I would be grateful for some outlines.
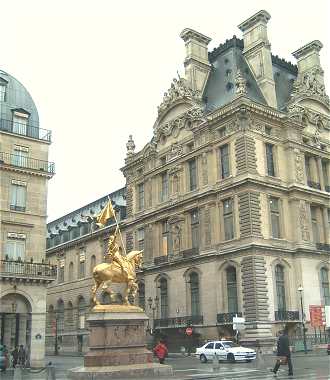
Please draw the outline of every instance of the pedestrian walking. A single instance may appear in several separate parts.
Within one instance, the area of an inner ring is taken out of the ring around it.
[[[26,353],[23,345],[20,345],[18,353],[18,364],[22,365],[20,366],[25,366]]]
[[[168,350],[163,340],[160,340],[158,344],[157,344],[153,350],[154,354],[156,355],[158,359],[160,364],[164,364],[165,358],[166,358],[168,354]]]
[[[280,365],[288,365],[288,376],[293,376],[293,370],[291,358],[291,354],[289,344],[289,340],[286,329],[284,330],[279,332],[280,335],[277,342],[277,354],[278,358],[273,369],[270,371],[272,372],[276,375]]]
[[[19,349],[18,351],[18,347],[17,345],[11,353],[12,357],[12,362],[13,368],[15,368],[18,362],[18,355]]]

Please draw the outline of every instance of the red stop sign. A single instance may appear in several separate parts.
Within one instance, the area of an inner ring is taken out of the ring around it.
[[[187,327],[185,331],[188,336],[192,335],[193,331],[194,330],[190,327]]]

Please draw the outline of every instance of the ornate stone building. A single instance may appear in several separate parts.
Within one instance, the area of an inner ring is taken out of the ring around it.
[[[303,302],[304,317],[309,328],[309,305],[330,305],[329,283],[330,221],[329,201],[330,183],[330,103],[324,87],[324,78],[319,55],[322,45],[318,40],[310,43],[293,52],[298,64],[294,65],[272,54],[267,34],[267,26],[270,16],[266,11],[260,11],[239,25],[244,39],[234,37],[209,53],[207,48],[210,38],[191,29],[184,29],[181,36],[186,46],[185,77],[174,79],[158,109],[158,116],[153,127],[153,137],[140,152],[136,152],[132,135],[127,144],[127,157],[122,171],[126,179],[126,217],[122,222],[127,249],[144,249],[144,266],[141,276],[139,303],[144,306],[151,319],[149,330],[167,335],[170,345],[190,345],[199,341],[233,334],[232,318],[236,315],[245,317],[246,324],[241,339],[253,346],[258,339],[264,345],[272,345],[276,330],[288,326],[292,335],[299,330],[302,317],[300,296]],[[193,326],[193,334],[189,342],[185,332],[187,325]]]
[[[48,161],[48,149],[51,142],[51,132],[39,127],[38,111],[30,95],[20,82],[7,73],[0,70],[0,334],[1,344],[5,344],[10,351],[20,343],[28,349],[31,366],[43,366],[45,339],[46,296],[46,284],[56,278],[56,268],[45,263],[47,199],[47,183],[54,173],[54,164]]]

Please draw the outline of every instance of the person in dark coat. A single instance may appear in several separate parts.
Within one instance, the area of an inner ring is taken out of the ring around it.
[[[168,354],[168,350],[166,346],[162,340],[160,340],[158,344],[157,344],[153,350],[154,354],[156,355],[158,359],[160,364],[164,364],[165,359]]]
[[[277,356],[279,357],[276,362],[275,365],[274,369],[270,370],[275,374],[276,374],[281,364],[288,364],[288,374],[289,376],[293,376],[293,370],[291,358],[291,354],[289,344],[289,340],[286,329],[283,331],[279,331],[280,335],[277,342]],[[283,362],[283,359],[285,359],[285,362]]]
[[[14,368],[16,367],[18,360],[18,347],[17,345],[11,353],[12,357],[12,363]]]

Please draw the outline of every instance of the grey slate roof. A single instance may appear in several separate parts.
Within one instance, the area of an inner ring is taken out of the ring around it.
[[[68,227],[74,227],[79,226],[80,223],[87,223],[90,217],[94,217],[101,211],[108,201],[109,197],[110,198],[114,207],[119,206],[117,207],[126,208],[125,188],[120,189],[94,201],[84,206],[65,215],[60,218],[50,222],[47,225],[47,237],[50,237],[56,235],[61,231],[65,231],[68,230]]]
[[[26,111],[30,114],[29,119],[30,125],[37,127],[39,126],[39,118],[37,109],[33,100],[31,96],[27,90],[19,81],[9,74],[1,70],[0,71],[0,81],[6,84],[6,102],[1,102],[0,111],[0,118],[7,120],[12,120],[12,111],[16,109],[22,109]]]
[[[235,36],[209,53],[209,60],[212,65],[212,69],[204,93],[205,111],[209,112],[215,109],[231,102],[235,96],[235,75],[239,69],[247,82],[247,95],[250,99],[262,104],[267,104],[265,99],[242,53],[243,49],[243,40],[239,39]],[[293,81],[297,75],[297,67],[281,59],[276,56],[272,56],[273,67],[278,109],[282,109],[284,105],[289,99],[292,88]]]

